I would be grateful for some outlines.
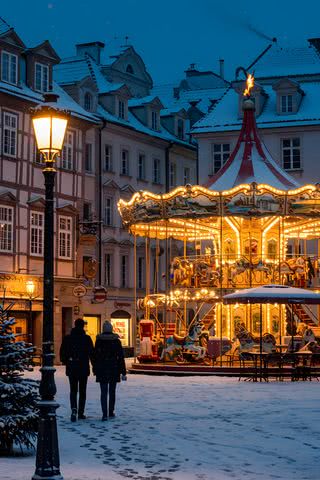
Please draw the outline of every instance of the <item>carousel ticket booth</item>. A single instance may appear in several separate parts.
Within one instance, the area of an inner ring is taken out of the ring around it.
[[[223,304],[223,296],[237,290],[269,284],[286,285],[305,288],[320,288],[319,242],[320,226],[320,185],[300,186],[272,157],[260,139],[255,120],[255,108],[249,92],[243,100],[243,124],[236,147],[226,163],[205,186],[184,186],[162,195],[141,191],[134,194],[130,201],[120,200],[118,206],[124,224],[132,234],[136,246],[138,237],[144,238],[146,250],[146,296],[137,299],[137,312],[143,320],[140,326],[140,336],[143,346],[140,361],[151,361],[194,363],[205,363],[223,357],[240,335],[261,336],[279,344],[290,332],[290,322],[306,324],[317,332],[317,309],[307,309],[298,304],[292,317],[284,306],[271,301],[262,305]]]

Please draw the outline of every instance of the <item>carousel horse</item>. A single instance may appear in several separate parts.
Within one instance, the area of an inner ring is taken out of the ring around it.
[[[161,360],[165,359],[167,355],[171,361],[184,351],[184,352],[192,355],[195,361],[200,360],[205,358],[207,351],[206,347],[200,346],[200,338],[202,334],[203,326],[202,322],[198,321],[191,326],[186,336],[180,336],[175,333],[167,339],[166,346],[163,350],[161,356]]]
[[[176,285],[188,287],[191,285],[191,279],[193,271],[193,267],[192,263],[185,259],[174,258],[171,268],[171,277],[173,285],[177,286]]]
[[[235,334],[239,341],[240,342],[239,351],[249,351],[255,346],[260,344],[260,337],[256,337],[251,334],[247,329],[244,323],[240,322],[236,324],[235,330]],[[274,336],[269,333],[264,333],[262,337],[262,349],[264,352],[271,353],[275,348],[276,341]]]
[[[219,273],[209,262],[202,260],[201,260],[196,263],[195,272],[197,278],[199,283],[199,286],[216,286],[219,279]]]

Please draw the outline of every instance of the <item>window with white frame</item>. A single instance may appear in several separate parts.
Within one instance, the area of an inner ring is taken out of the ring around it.
[[[157,131],[159,128],[159,113],[156,111],[152,110],[151,113],[151,126],[153,130]]]
[[[35,90],[42,92],[47,92],[49,89],[49,69],[48,65],[46,65],[39,63],[35,63]]]
[[[173,162],[171,162],[170,165],[169,173],[170,187],[172,187],[176,186],[177,179],[176,176],[176,164]]]
[[[144,258],[142,257],[138,257],[137,274],[137,287],[140,289],[144,288]]]
[[[123,100],[119,100],[118,105],[118,115],[120,119],[125,119],[125,102]]]
[[[104,170],[110,172],[111,172],[113,168],[112,155],[112,146],[108,145],[105,145],[104,154]]]
[[[129,175],[129,151],[125,149],[122,149],[121,152],[121,159],[120,174],[123,175]]]
[[[91,143],[87,143],[85,149],[85,171],[88,172],[92,172],[93,168],[92,167],[92,145]]]
[[[160,168],[160,159],[158,158],[154,158],[153,161],[153,170],[152,179],[153,183],[159,184],[161,183]]]
[[[65,137],[64,145],[62,150],[61,161],[61,167],[64,169],[68,170],[72,170],[73,168],[74,145],[74,133],[70,131],[67,131]]]
[[[0,252],[13,252],[13,207],[2,206],[0,208]]]
[[[281,95],[281,112],[284,113],[292,113],[293,111],[293,95],[289,94],[290,95]]]
[[[128,255],[120,255],[120,287],[122,288],[126,288],[128,285],[128,276],[129,278],[128,271]]]
[[[59,216],[59,258],[68,259],[72,259],[72,218],[67,216]]]
[[[295,138],[281,139],[282,154],[282,158],[283,168],[286,170],[290,170],[301,169],[301,149],[300,138]]]
[[[105,200],[105,225],[110,226],[112,226],[113,220],[113,202],[112,198],[108,197],[106,197]]]
[[[218,144],[213,144],[213,173],[217,173],[226,162],[229,158],[230,154],[230,144],[228,143],[220,143]]]
[[[18,76],[18,59],[17,55],[4,51],[2,51],[1,56],[1,80],[5,82],[13,84],[17,84]]]
[[[17,115],[7,112],[3,112],[3,152],[4,154],[12,157],[16,157],[17,153],[17,135],[18,119]]]
[[[113,257],[111,253],[106,253],[105,256],[105,284],[108,288],[108,286],[112,286],[113,280],[113,268],[112,270]]]
[[[138,159],[138,179],[143,180],[145,179],[145,168],[146,158],[144,154],[140,153],[139,152]]]
[[[184,167],[183,171],[184,177],[184,185],[189,184],[190,182],[190,168],[188,167]]]
[[[31,225],[30,232],[30,254],[32,255],[39,256],[43,256],[44,240],[44,214],[41,212],[30,211],[30,221]]]

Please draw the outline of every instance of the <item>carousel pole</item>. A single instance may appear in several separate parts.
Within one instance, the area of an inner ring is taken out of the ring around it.
[[[262,322],[263,306],[261,302],[260,304],[260,340],[260,383],[262,380],[262,333],[263,331],[262,326]]]
[[[134,329],[135,329],[133,337],[134,339],[134,363],[136,363],[137,347],[137,336],[138,332],[137,327],[137,253],[136,255],[137,245],[136,232],[134,232],[134,319],[135,317]],[[139,336],[140,338],[140,334],[139,332]]]

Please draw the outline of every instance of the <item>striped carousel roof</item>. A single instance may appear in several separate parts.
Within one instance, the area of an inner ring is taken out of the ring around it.
[[[254,182],[267,184],[276,188],[283,190],[288,190],[299,186],[298,182],[280,167],[280,165],[274,160],[259,136],[255,118],[255,107],[253,102],[249,97],[243,101],[243,122],[239,137],[235,148],[227,161],[217,173],[211,176],[205,187],[215,190],[227,190],[241,184],[246,184]]]

